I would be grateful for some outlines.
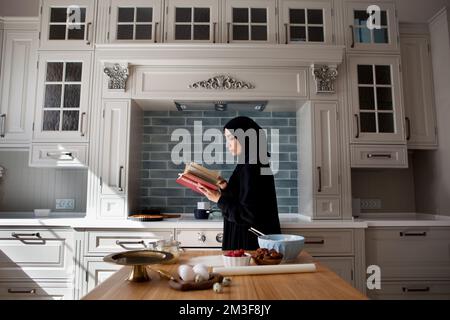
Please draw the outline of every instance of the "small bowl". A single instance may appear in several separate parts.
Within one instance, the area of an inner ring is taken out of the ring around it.
[[[298,235],[280,234],[272,234],[270,235],[258,236],[258,243],[261,248],[274,249],[284,255],[282,261],[286,261],[295,260],[302,250],[304,245],[304,237]]]
[[[241,257],[234,257],[222,255],[223,261],[225,267],[243,266],[247,266],[250,265],[251,257],[251,255],[247,253],[245,253],[245,255]]]
[[[194,215],[195,219],[208,219],[211,212],[211,210],[207,209],[194,209]]]

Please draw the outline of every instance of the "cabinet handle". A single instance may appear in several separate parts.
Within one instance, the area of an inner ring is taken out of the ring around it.
[[[87,45],[91,45],[90,34],[90,28],[92,24],[92,22],[88,22],[90,23],[87,23],[86,32],[86,43]]]
[[[430,291],[430,287],[418,288],[414,288],[402,287],[403,292],[428,292]]]
[[[348,26],[350,27],[352,37],[352,41],[351,48],[354,48],[355,46],[355,41],[354,30],[354,26],[352,25]]]
[[[400,236],[402,237],[415,236],[424,237],[426,236],[426,232],[400,232]]]
[[[23,290],[19,290],[10,288],[8,289],[8,293],[15,294],[36,294],[36,289]]]
[[[6,114],[2,114],[1,116],[0,114],[0,117],[2,121],[1,129],[0,133],[0,137],[3,138],[5,137],[5,133],[6,119]]]
[[[216,241],[220,243],[224,242],[223,241],[223,233],[218,233],[216,236]]]
[[[285,40],[285,44],[288,44],[289,43],[289,39],[288,28],[289,30],[288,25],[288,23],[286,23],[284,24],[285,28],[285,35],[286,39]]]
[[[14,232],[10,235],[13,237],[17,239],[24,238],[22,237],[29,238],[35,237],[40,239],[41,237],[40,233],[16,233]]]
[[[230,43],[230,28],[231,24],[229,21],[227,24],[227,43]]]
[[[325,240],[323,239],[321,240],[305,240],[304,244],[319,244],[323,245],[325,242]]]
[[[356,121],[356,127],[357,131],[355,137],[355,138],[359,138],[360,134],[359,119],[359,118],[358,114],[355,114],[354,117]]]
[[[317,166],[318,174],[318,183],[319,181],[318,191],[319,193],[322,192],[322,171],[320,165],[318,168]]]
[[[159,24],[159,22],[155,22],[154,27],[154,43],[157,43],[157,28]]]
[[[122,172],[124,168],[123,166],[120,166],[119,169],[118,185],[118,189],[119,191],[123,191],[122,184]]]
[[[405,138],[409,141],[411,137],[411,123],[409,117],[406,117],[405,120],[406,120],[407,128],[407,138]]]
[[[202,242],[205,242],[206,240],[206,235],[202,233],[198,233],[198,240]]]
[[[116,243],[116,245],[118,245],[125,249],[128,249],[124,246],[129,245],[141,245],[145,248],[147,248],[147,246],[143,240],[139,241],[123,241],[117,240]]]
[[[84,127],[84,123],[86,116],[86,112],[83,112],[81,115],[80,133],[83,138],[85,136]]]
[[[59,160],[63,160],[59,157],[62,156],[68,156],[72,161],[74,158],[72,152],[47,152],[47,157]]]
[[[213,22],[213,43],[216,43],[216,30],[217,22]]]
[[[384,158],[391,159],[392,157],[392,155],[390,154],[375,154],[369,153],[368,155],[367,153],[367,158],[371,159],[374,158]]]

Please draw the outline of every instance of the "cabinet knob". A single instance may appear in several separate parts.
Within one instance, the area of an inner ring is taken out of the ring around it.
[[[198,239],[199,241],[204,243],[206,240],[206,235],[202,233],[198,233]]]
[[[216,236],[216,241],[220,243],[224,242],[223,241],[223,233],[218,233]]]

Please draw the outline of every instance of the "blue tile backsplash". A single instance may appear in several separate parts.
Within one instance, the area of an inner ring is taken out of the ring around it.
[[[279,129],[279,170],[274,176],[275,180],[279,213],[298,213],[297,184],[297,145],[296,116],[295,112],[238,112],[228,111],[224,112],[212,111],[145,111],[144,116],[144,121],[141,174],[141,208],[159,208],[165,213],[192,213],[198,201],[209,201],[205,198],[190,190],[177,184],[175,180],[184,169],[185,164],[175,165],[171,159],[172,148],[180,142],[171,140],[171,135],[174,130],[181,128],[186,129],[193,135],[194,129],[194,121],[202,121],[203,132],[208,129],[213,128],[221,130],[226,123],[235,116],[243,115],[251,117],[264,129],[268,129],[269,147],[270,151],[270,129]],[[228,180],[236,164],[209,164],[201,163],[208,168],[221,171],[223,177]],[[223,153],[223,159],[226,159],[226,149],[224,143],[220,147]],[[210,141],[203,141],[202,150],[209,145]],[[191,153],[191,160],[194,161],[197,154]]]

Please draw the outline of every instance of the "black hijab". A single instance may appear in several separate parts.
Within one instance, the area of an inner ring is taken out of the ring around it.
[[[223,129],[227,129],[232,133],[242,146],[245,146],[243,152],[239,157],[239,163],[256,164],[263,166],[269,166],[269,161],[270,153],[267,151],[268,147],[266,134],[262,128],[251,118],[243,116],[238,116],[226,123]]]

